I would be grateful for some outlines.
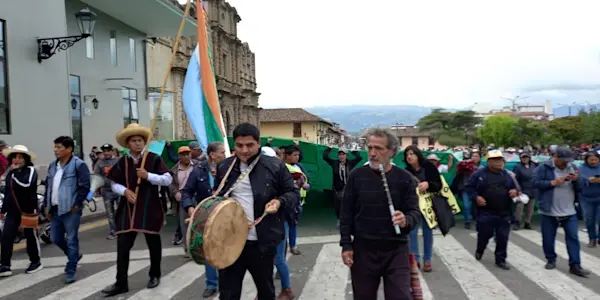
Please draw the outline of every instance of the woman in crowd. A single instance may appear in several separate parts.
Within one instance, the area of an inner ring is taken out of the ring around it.
[[[5,181],[5,196],[2,208],[0,214],[0,219],[5,219],[5,223],[1,241],[0,266],[0,277],[4,277],[12,275],[11,266],[11,260],[13,252],[13,242],[22,224],[22,215],[37,215],[38,211],[37,184],[37,173],[33,166],[35,155],[24,146],[17,145],[12,148],[3,149],[3,153],[11,165],[10,166]],[[40,258],[40,245],[34,228],[23,228],[24,234],[27,240],[26,246],[28,255],[31,263],[25,272],[29,274],[37,272],[43,269]]]
[[[599,235],[600,205],[600,165],[599,167],[600,156],[597,151],[588,151],[584,158],[584,163],[580,168],[579,184],[580,188],[580,202],[583,206],[584,215],[589,238],[589,242],[588,247],[595,247],[598,245]]]
[[[417,187],[420,193],[435,193],[440,191],[442,187],[441,177],[436,166],[427,160],[425,158],[420,150],[416,146],[412,145],[406,148],[404,152],[404,161],[406,165],[406,170],[410,172],[415,178],[418,183]],[[428,225],[422,217],[421,222],[423,234],[423,246],[424,250],[423,257],[423,272],[432,272],[432,265],[431,261],[432,257],[433,237],[432,229]],[[415,256],[417,263],[420,269],[420,260],[418,234],[418,226],[416,226],[410,233],[410,250]]]
[[[481,157],[479,152],[475,152],[469,153],[467,152],[464,160],[457,164],[456,174],[451,185],[451,189],[454,194],[460,195],[463,205],[462,211],[465,221],[464,225],[466,229],[471,229],[471,220],[473,220],[472,202],[467,193],[465,187],[469,178],[477,169],[481,167]],[[471,158],[468,158],[469,154]]]
[[[517,183],[521,188],[521,192],[527,195],[530,200],[526,205],[521,202],[517,202],[515,216],[515,221],[513,225],[513,230],[517,230],[521,228],[521,224],[522,220],[525,229],[532,229],[531,223],[536,195],[537,190],[533,187],[532,180],[533,173],[537,165],[537,164],[531,161],[531,155],[527,152],[520,153],[520,162],[514,166],[513,171]],[[523,220],[523,213],[525,208],[525,215]]]

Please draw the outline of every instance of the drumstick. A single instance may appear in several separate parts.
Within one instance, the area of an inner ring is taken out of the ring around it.
[[[149,145],[153,138],[154,129],[156,126],[157,118],[164,95],[166,88],[167,83],[171,73],[172,66],[176,57],[177,51],[178,51],[183,29],[188,17],[191,7],[191,0],[187,0],[187,2],[184,13],[175,41],[173,45],[169,64],[164,75],[159,97],[150,126],[151,133],[148,139],[144,148],[144,151],[140,166],[142,168],[144,168],[147,159],[147,155],[149,151]],[[135,192],[136,198],[138,194],[141,181],[141,177],[138,177]]]
[[[379,163],[379,170],[381,174],[382,180],[386,194],[388,202],[388,206],[390,211],[391,216],[393,217],[395,210],[392,200],[391,193],[390,193],[388,184],[383,165]],[[401,230],[399,226],[400,225],[394,225],[395,230],[396,234],[401,234]]]

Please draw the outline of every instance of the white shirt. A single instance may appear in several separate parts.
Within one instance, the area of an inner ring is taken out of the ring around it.
[[[250,223],[254,222],[254,201],[251,183],[248,175],[238,184],[232,192],[232,198],[237,201],[242,206],[247,218]],[[249,231],[247,239],[253,241],[259,240],[258,239],[256,228],[253,228]],[[240,170],[243,174],[248,167],[248,164],[244,163],[240,163]]]
[[[448,165],[442,164],[440,164],[437,168],[439,173],[447,173],[448,171]]]
[[[168,186],[172,183],[172,179],[171,173],[167,172],[161,175],[153,173],[148,172],[148,176],[146,180],[154,185],[163,186]],[[111,190],[115,193],[121,196],[124,196],[126,190],[127,190],[126,186],[111,181]],[[132,156],[130,151],[127,155],[132,158],[136,164],[143,157],[143,151],[136,157]]]
[[[55,174],[53,178],[53,181],[51,193],[51,206],[55,206],[59,205],[59,189],[64,171],[63,167],[61,166],[59,162],[57,162],[56,165],[56,170]]]

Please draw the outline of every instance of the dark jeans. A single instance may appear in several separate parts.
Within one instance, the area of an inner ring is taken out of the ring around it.
[[[4,229],[1,240],[0,261],[0,265],[5,266],[11,266],[11,260],[13,252],[14,239],[18,233],[21,220],[21,214],[6,214]],[[40,245],[37,236],[32,228],[25,228],[23,230],[27,241],[26,244],[27,252],[31,263],[40,263]]]
[[[477,229],[478,233],[477,240],[477,253],[483,253],[490,239],[495,236],[496,243],[495,256],[495,261],[497,264],[506,262],[507,254],[507,248],[510,230],[511,218],[508,216],[501,216],[495,215],[485,212],[481,212],[478,217],[477,222]]]
[[[343,189],[338,191],[334,190],[333,189],[334,206],[337,219],[339,220],[341,208],[341,203],[343,199],[343,193],[344,193]]]
[[[124,233],[117,234],[117,267],[116,284],[120,286],[124,286],[128,284],[128,271],[130,259],[130,251],[134,244],[138,233],[136,232],[128,232]],[[150,256],[150,262],[149,277],[154,278],[159,278],[161,275],[161,263],[162,251],[161,238],[159,234],[154,234],[144,233]]]
[[[559,226],[563,227],[565,234],[565,241],[569,258],[569,265],[581,265],[580,252],[580,245],[578,237],[578,220],[577,215],[562,217],[556,217],[541,215],[541,228],[543,244],[543,250],[546,258],[549,263],[556,263],[557,255],[555,251],[555,243],[557,230]]]
[[[356,240],[353,244],[354,256],[354,263],[351,269],[351,275],[354,298],[356,300],[377,300],[377,293],[382,276],[383,278],[385,300],[412,300],[411,289],[411,268],[409,256],[409,247],[407,243],[374,243],[364,240]]]
[[[74,274],[76,271],[80,253],[79,248],[78,232],[80,225],[82,213],[81,208],[75,212],[70,212],[63,215],[58,215],[58,210],[56,206],[53,206],[50,211],[52,217],[51,224],[51,240],[56,245],[66,254],[68,261],[65,268],[65,272],[68,274]]]
[[[266,252],[261,251],[257,242],[253,241],[248,241],[245,246],[240,256],[233,265],[219,271],[219,284],[220,300],[241,300],[242,284],[247,270],[251,275],[257,288],[257,300],[275,300],[275,289],[273,279],[273,274],[274,262],[276,251],[276,247],[269,248]]]

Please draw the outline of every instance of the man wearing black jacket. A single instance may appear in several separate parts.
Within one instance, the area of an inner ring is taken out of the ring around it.
[[[347,182],[349,172],[363,159],[358,151],[352,151],[354,158],[349,161],[347,157],[348,151],[342,147],[338,151],[337,160],[331,159],[330,154],[332,150],[331,146],[323,152],[323,160],[331,166],[333,175],[333,195],[335,211],[339,227],[340,211],[340,207],[344,192],[344,188]]]
[[[406,171],[390,164],[397,151],[398,141],[394,135],[383,129],[375,129],[368,134],[369,164],[356,169],[350,172],[344,191],[340,217],[340,228],[343,263],[350,267],[354,298],[358,300],[377,300],[377,291],[382,277],[384,277],[384,292],[386,300],[413,300],[411,293],[411,267],[409,257],[408,234],[418,222],[421,214],[418,207],[418,200],[416,192],[416,184],[411,174]],[[382,176],[386,178],[395,212],[390,216],[388,199]],[[401,228],[400,235],[395,232],[395,224]],[[383,167],[384,176],[379,170],[380,163]]]
[[[237,126],[233,132],[235,155],[226,159],[218,166],[214,186],[219,186],[222,181],[227,180],[220,194],[220,197],[233,186],[240,177],[240,182],[234,187],[231,197],[240,203],[246,213],[249,222],[253,222],[262,215],[267,207],[276,212],[268,215],[259,223],[249,231],[246,244],[240,256],[235,263],[219,272],[219,287],[221,300],[240,300],[241,294],[242,282],[247,270],[252,275],[258,292],[258,300],[275,300],[275,290],[273,280],[273,270],[276,247],[284,238],[283,212],[288,207],[293,207],[298,199],[294,187],[293,179],[284,162],[276,158],[260,154],[260,133],[257,127],[248,123],[244,123]],[[227,178],[223,178],[232,164],[233,168]]]

